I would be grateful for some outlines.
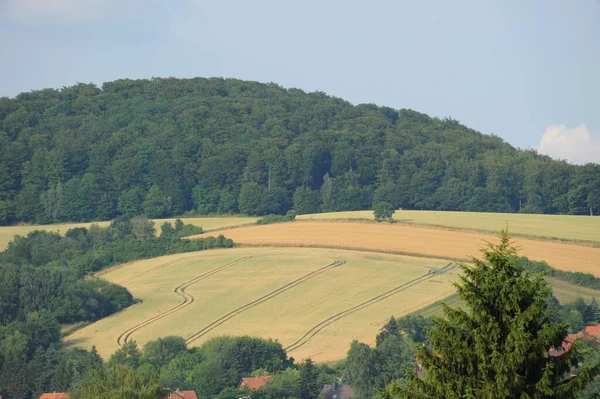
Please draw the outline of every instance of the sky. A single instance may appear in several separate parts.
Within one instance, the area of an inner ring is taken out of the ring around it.
[[[495,134],[518,148],[533,148],[544,154],[573,163],[600,162],[600,0],[453,0],[373,0],[369,1],[339,0],[237,0],[0,0],[0,35],[2,42],[0,69],[0,96],[12,97],[21,92],[46,88],[60,88],[81,82],[98,84],[122,78],[183,77],[228,77],[269,82],[310,91],[322,91],[355,103],[372,103],[397,108],[409,108],[437,117],[450,117],[485,134]]]

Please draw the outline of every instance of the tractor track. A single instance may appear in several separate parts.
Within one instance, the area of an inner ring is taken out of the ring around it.
[[[185,290],[192,285],[228,268],[250,259],[253,258],[249,256],[241,258],[229,263],[210,270],[198,276],[179,285],[172,290],[177,295],[182,298],[181,302],[170,309],[151,318],[143,321],[136,325],[131,327],[120,334],[117,338],[117,344],[120,346],[128,342],[133,333],[151,324],[156,321],[184,308],[192,304],[196,300],[193,296],[186,293]],[[162,266],[167,266],[167,264],[163,264]]]
[[[162,269],[171,265],[177,262],[181,261],[181,259],[177,259],[167,262],[163,263],[155,267],[129,277],[117,282],[117,284],[123,284],[134,280],[138,278],[158,270]]]
[[[195,333],[186,338],[186,345],[200,338],[206,334],[232,318],[281,294],[296,286],[309,280],[331,269],[342,265],[346,263],[346,261],[338,260],[292,281],[266,294],[261,297],[235,309],[216,320],[199,330]]]
[[[439,269],[432,272],[431,271],[414,279],[404,283],[385,292],[341,312],[335,314],[315,325],[298,340],[284,348],[287,352],[291,352],[299,348],[307,343],[319,332],[331,324],[351,314],[381,301],[402,291],[432,278],[433,277],[441,275],[455,268],[455,264],[451,262],[447,265]]]

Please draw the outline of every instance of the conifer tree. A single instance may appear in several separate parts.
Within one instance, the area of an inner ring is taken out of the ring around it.
[[[298,397],[301,399],[316,399],[319,393],[321,387],[318,381],[318,371],[309,357],[300,366],[300,374],[298,382]]]
[[[600,322],[600,308],[597,301],[595,297],[592,297],[590,303],[587,307],[585,317],[585,321],[588,323],[596,322],[594,323]]]
[[[507,231],[501,231],[499,244],[488,243],[483,250],[483,259],[472,258],[473,267],[461,263],[462,276],[457,286],[458,294],[465,304],[465,309],[455,309],[444,305],[445,318],[436,319],[429,333],[430,346],[420,345],[418,349],[418,357],[424,372],[419,376],[413,375],[408,385],[390,384],[383,396],[389,398],[480,398],[485,399],[508,398],[538,399],[545,398],[573,398],[599,371],[597,367],[591,368],[584,365],[572,376],[570,372],[581,362],[582,357],[577,344],[560,356],[549,356],[549,348],[560,347],[568,332],[564,323],[553,323],[546,304],[551,291],[542,276],[533,276],[517,264],[517,250],[512,246]]]

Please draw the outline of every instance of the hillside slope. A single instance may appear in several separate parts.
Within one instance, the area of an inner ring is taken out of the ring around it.
[[[408,109],[399,110],[367,104],[355,106],[339,98],[266,84],[229,79],[170,79],[122,80],[106,83],[100,88],[85,83],[59,90],[44,89],[0,100],[0,225],[22,221],[42,223],[69,221],[104,220],[122,214],[130,216],[143,213],[151,217],[165,217],[192,210],[202,213],[240,213],[252,214],[283,213],[293,207],[301,213],[366,209],[375,202],[388,201],[399,207],[414,209],[583,214],[598,213],[600,206],[600,165],[575,166],[514,148],[497,137],[480,134],[450,119],[440,120]]]

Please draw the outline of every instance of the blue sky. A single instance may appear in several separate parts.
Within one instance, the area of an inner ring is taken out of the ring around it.
[[[49,87],[58,88],[81,82],[98,83],[123,78],[218,76],[272,82],[309,91],[320,90],[356,103],[370,102],[395,108],[411,108],[433,116],[450,117],[484,133],[492,133],[521,148],[537,148],[541,152],[576,163],[600,162],[600,0],[576,0],[480,1],[473,0],[369,1],[312,1],[256,0],[252,1],[148,0],[0,0],[0,36],[3,40],[0,68],[0,96],[12,96],[24,91]]]

